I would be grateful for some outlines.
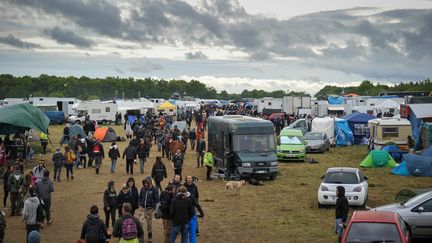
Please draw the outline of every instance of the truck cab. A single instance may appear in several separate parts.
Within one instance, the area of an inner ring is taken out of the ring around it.
[[[227,115],[223,116],[213,116],[209,118],[208,137],[208,148],[213,151],[216,164],[219,170],[223,172],[228,179],[233,175],[243,178],[252,177],[268,177],[275,180],[278,170],[278,164],[276,154],[276,150],[273,124],[269,121],[261,119],[237,115]]]

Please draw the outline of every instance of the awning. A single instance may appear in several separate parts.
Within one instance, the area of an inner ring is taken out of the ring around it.
[[[329,106],[328,109],[330,111],[345,111],[345,108],[342,106]]]

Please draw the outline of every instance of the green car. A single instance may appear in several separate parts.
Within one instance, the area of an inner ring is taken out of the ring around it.
[[[278,140],[277,152],[277,156],[278,160],[282,161],[297,160],[305,161],[306,155],[306,151],[304,138],[301,130],[288,128],[285,128],[280,132],[280,136]]]

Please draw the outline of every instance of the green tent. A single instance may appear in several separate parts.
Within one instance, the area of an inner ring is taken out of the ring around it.
[[[387,151],[383,150],[371,150],[368,155],[360,164],[361,167],[371,168],[378,167],[387,167],[392,168],[396,166],[396,163],[392,157]]]
[[[405,188],[398,192],[395,198],[395,201],[396,203],[405,202],[411,198],[426,192],[431,191],[432,191],[432,188],[415,189],[409,188]]]
[[[31,128],[32,128],[45,133],[48,134],[48,128],[50,120],[41,110],[28,103],[23,104],[19,104],[6,107],[0,109],[0,135],[6,135],[13,134],[17,132],[23,132]]]

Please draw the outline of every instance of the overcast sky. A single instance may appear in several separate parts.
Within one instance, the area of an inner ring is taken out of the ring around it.
[[[326,85],[356,85],[365,79],[388,84],[404,81],[418,81],[429,77],[432,64],[432,1],[428,0],[309,0],[297,1],[275,0],[136,0],[119,1],[110,0],[0,0],[0,73],[37,76],[43,74],[99,77],[114,76],[144,78],[144,77],[197,79],[217,89],[238,93],[245,89],[286,90],[303,91],[313,94]]]

